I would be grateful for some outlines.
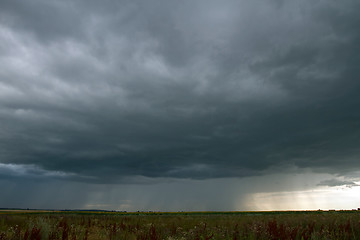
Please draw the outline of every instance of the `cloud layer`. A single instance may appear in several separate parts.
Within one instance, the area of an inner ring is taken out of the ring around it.
[[[98,183],[112,183],[138,176],[150,178],[185,178],[200,179],[253,176],[282,171],[293,167],[343,175],[359,169],[360,121],[359,111],[360,41],[358,1],[229,1],[111,1],[43,1],[3,0],[0,6],[0,176],[12,176],[10,165],[25,169],[37,169],[38,175],[49,173],[60,173],[74,180]]]

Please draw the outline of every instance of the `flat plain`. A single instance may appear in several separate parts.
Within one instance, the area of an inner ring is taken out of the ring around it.
[[[0,240],[8,239],[15,240],[21,239],[25,240],[62,239],[77,240],[126,239],[153,240],[160,239],[177,240],[195,239],[199,240],[222,239],[331,239],[360,239],[360,211],[293,211],[271,212],[118,212],[96,211],[63,211],[29,210],[0,210]]]

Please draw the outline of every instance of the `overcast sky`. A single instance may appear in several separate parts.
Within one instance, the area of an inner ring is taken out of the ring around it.
[[[106,1],[84,0],[0,0],[0,184],[1,188],[0,207],[73,208],[95,208],[125,210],[240,210],[332,208],[356,208],[351,203],[333,199],[333,195],[359,194],[360,172],[360,29],[360,2],[356,0],[288,0],[224,0],[187,0],[183,1],[161,0]]]

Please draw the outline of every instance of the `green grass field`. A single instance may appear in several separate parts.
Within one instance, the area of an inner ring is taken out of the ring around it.
[[[0,239],[22,239],[26,240],[55,239],[83,240],[108,239],[142,239],[147,240],[166,239],[244,239],[360,239],[360,211],[318,211],[296,212],[173,212],[136,212],[132,213],[116,212],[70,211],[44,211],[2,210],[0,214]]]

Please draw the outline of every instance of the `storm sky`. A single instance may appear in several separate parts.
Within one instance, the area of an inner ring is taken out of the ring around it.
[[[0,207],[49,208],[88,208],[122,210],[258,210],[336,208],[356,208],[360,200],[360,28],[360,2],[355,0],[336,1],[332,0],[252,0],[187,0],[183,1],[161,0],[104,1],[86,0],[0,0]]]

